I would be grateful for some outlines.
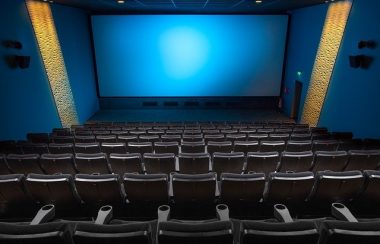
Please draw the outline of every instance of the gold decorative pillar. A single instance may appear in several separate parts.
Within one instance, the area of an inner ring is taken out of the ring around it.
[[[65,127],[69,127],[74,124],[78,124],[78,118],[74,100],[61,49],[54,21],[49,3],[33,0],[25,0],[39,48],[51,89],[55,102],[62,126]]]
[[[317,126],[323,106],[333,70],[344,33],[346,25],[352,5],[352,0],[346,0],[344,1],[330,3],[324,25],[319,46],[316,57],[305,102],[301,119],[301,123],[307,123],[311,126]]]

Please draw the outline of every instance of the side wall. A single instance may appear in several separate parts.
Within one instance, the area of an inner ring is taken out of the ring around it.
[[[376,0],[354,0],[350,16],[347,25],[346,30],[339,54],[337,58],[332,78],[320,119],[319,126],[326,126],[334,131],[353,131],[355,137],[363,137],[380,138],[380,29],[377,24],[380,23],[380,17],[378,9],[380,8],[380,1]],[[349,66],[349,55],[367,55],[374,58],[373,62],[368,69],[354,69]],[[373,40],[377,42],[377,47],[374,49],[358,49],[358,42],[362,40]]]
[[[5,22],[0,27],[0,42],[11,40],[18,40],[24,45],[21,50],[6,48],[0,44],[0,112],[1,116],[0,123],[0,140],[13,139],[24,139],[27,132],[50,132],[52,128],[60,127],[61,125],[44,67],[24,0],[7,0],[1,2],[0,15]],[[98,102],[95,83],[89,27],[87,13],[82,10],[53,4],[52,9],[58,34],[75,100],[80,123],[84,122],[98,110]],[[31,56],[30,68],[26,69],[13,69],[8,66],[5,58],[10,55],[26,55]]]

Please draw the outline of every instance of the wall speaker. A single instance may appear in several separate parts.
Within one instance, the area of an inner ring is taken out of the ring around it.
[[[367,48],[372,49],[376,48],[376,42],[374,41],[369,40],[371,41],[360,41],[358,44],[358,48],[360,49]]]
[[[360,55],[355,55],[357,56],[349,56],[349,59],[350,67],[355,68],[359,68],[360,66],[361,60]]]
[[[22,49],[22,43],[18,41],[14,41],[8,40],[7,41],[3,41],[3,46],[6,46],[4,47],[8,48]]]
[[[349,58],[350,66],[354,68],[359,68],[368,69],[371,65],[373,61],[373,57],[364,55],[357,55],[355,56],[349,56]]]
[[[18,65],[21,69],[25,69],[29,67],[30,63],[30,58],[32,57],[28,56],[17,56],[17,59]]]

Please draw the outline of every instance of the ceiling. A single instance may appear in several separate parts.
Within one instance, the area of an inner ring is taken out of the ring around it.
[[[262,3],[256,3],[255,0],[125,0],[125,3],[120,4],[115,0],[54,0],[55,3],[86,9],[98,13],[126,13],[130,12],[145,13],[211,13],[260,14],[281,14],[299,8],[320,4],[324,4],[326,0],[262,0]]]

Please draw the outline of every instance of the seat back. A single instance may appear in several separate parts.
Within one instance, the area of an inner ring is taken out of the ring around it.
[[[303,243],[317,244],[319,239],[319,234],[317,226],[311,221],[299,221],[286,223],[282,223],[258,221],[243,220],[241,221],[240,234],[240,243],[243,244],[260,243],[271,244],[275,244],[279,243],[284,244],[305,244]]]
[[[280,161],[280,157],[278,152],[251,152],[247,154],[247,159],[246,172],[250,172],[252,171],[258,173],[265,173],[265,175],[267,175],[271,172],[277,171],[276,170]]]
[[[323,221],[320,227],[321,236],[319,243],[322,244],[331,244],[340,243],[351,244],[364,243],[375,244],[380,243],[380,221],[364,222],[350,222],[329,220],[327,221]]]
[[[314,176],[312,172],[300,172],[298,173],[270,173],[269,178],[268,187],[264,195],[265,201],[276,204],[281,203],[287,205],[303,205],[310,194],[314,183]]]
[[[219,141],[217,142],[224,141],[225,139],[225,135],[223,134],[217,133],[219,134],[208,134],[204,135],[204,139],[207,144],[210,141]]]
[[[25,182],[28,189],[33,198],[38,201],[40,205],[54,204],[57,210],[64,209],[70,209],[74,207],[78,207],[80,204],[79,196],[78,196],[74,187],[74,182],[72,176],[68,174],[52,175],[30,174],[27,177]]]
[[[313,143],[313,150],[314,152],[319,151],[335,151],[337,150],[339,146],[339,142],[335,140],[314,140]]]
[[[9,174],[11,173],[9,169],[8,165],[6,161],[6,156],[2,154],[0,154],[0,175],[4,175]]]
[[[210,155],[212,155],[216,152],[228,153],[232,152],[233,148],[232,143],[231,141],[225,141],[219,142],[213,141],[209,141],[207,144],[207,150]]]
[[[149,174],[159,173],[170,174],[171,172],[175,172],[175,165],[176,161],[175,154],[171,153],[145,153],[143,156],[144,165],[145,167],[145,171]]]
[[[49,134],[47,133],[28,133],[27,136],[27,140],[33,143],[46,143],[46,144],[50,142]]]
[[[152,142],[128,142],[127,147],[127,152],[132,153],[139,153],[142,155],[145,153],[152,153],[153,151],[153,149]]]
[[[74,145],[71,143],[50,143],[49,146],[49,152],[52,154],[62,154],[67,153],[74,154]]]
[[[342,171],[346,165],[347,164],[348,156],[347,152],[343,151],[316,151],[315,154],[314,162],[313,167],[313,172],[323,171],[325,170],[338,171]]]
[[[86,244],[90,243],[103,244],[111,243],[120,244],[124,243],[143,244],[152,244],[152,231],[150,225],[147,223],[139,222],[134,223],[118,224],[105,225],[101,225],[92,223],[78,223],[75,227],[73,235],[73,239],[76,244]]]
[[[191,142],[183,141],[181,144],[181,152],[184,153],[204,153],[205,151],[205,143],[203,141],[199,142]]]
[[[285,150],[285,141],[261,141],[260,144],[260,151],[263,152],[271,152],[276,151],[280,153]]]
[[[334,172],[330,171],[322,171],[317,173],[315,182],[312,193],[310,197],[312,201],[316,204],[325,205],[329,205],[335,202],[348,202],[359,194],[364,184],[365,179],[361,172],[359,171]]]
[[[116,143],[117,141],[117,136],[115,135],[97,135],[96,137],[96,141],[100,143],[100,144],[105,142],[110,143]]]
[[[57,173],[70,174],[74,175],[76,172],[73,154],[42,154],[40,160],[41,167],[42,167],[44,171],[48,174],[55,174]]]
[[[138,153],[133,153],[121,154],[111,153],[109,156],[109,161],[112,171],[112,173],[122,175],[125,173],[141,173],[143,172],[141,155]]]
[[[258,141],[240,141],[236,140],[235,142],[234,140],[234,147],[233,151],[236,152],[242,152],[246,154],[249,152],[257,152],[259,149],[259,145]]]
[[[90,154],[76,153],[75,158],[77,169],[79,173],[85,173],[90,174],[94,173],[105,174],[111,172],[106,155],[107,154],[101,153]]]
[[[96,139],[94,135],[76,135],[75,138],[75,143],[92,143],[96,142]]]
[[[168,176],[165,174],[151,174],[147,175],[126,173],[123,177],[124,186],[125,190],[128,200],[131,204],[156,204],[158,208],[158,206],[162,204],[167,204],[169,199],[168,190]]]
[[[108,155],[112,153],[125,154],[126,152],[126,147],[125,143],[121,142],[113,143],[107,142],[103,142],[101,145],[101,150],[102,152],[107,154]]]
[[[300,172],[309,171],[312,166],[314,156],[312,151],[296,152],[286,152],[286,151],[282,153],[280,165],[278,171],[284,172],[291,171],[296,172]]]
[[[243,172],[243,168],[245,159],[245,157],[244,153],[240,152],[228,153],[223,153],[215,152],[213,156],[212,163],[212,170],[218,174],[218,180],[220,176],[223,172],[230,173],[239,173]]]
[[[49,151],[48,144],[44,143],[26,143],[22,145],[22,149],[24,154],[38,154],[49,153]]]
[[[155,142],[154,145],[154,149],[155,153],[172,153],[176,155],[178,155],[179,151],[179,145],[178,141],[166,141],[164,142]]]
[[[30,173],[38,173],[43,174],[43,172],[39,164],[39,160],[40,156],[37,154],[9,154],[7,157],[7,162],[11,172],[18,174],[22,174],[26,175]]]
[[[212,172],[212,173],[192,175],[190,174],[185,174],[173,173],[172,178],[173,198],[175,203],[211,203],[215,200],[216,187],[216,183],[217,177],[216,173]]]
[[[286,147],[286,151],[289,152],[296,152],[311,151],[312,149],[312,141],[310,140],[289,140],[287,143]]]
[[[105,205],[118,206],[125,204],[125,194],[121,187],[121,183],[118,175],[108,174],[98,175],[80,174],[75,175],[75,185],[79,195],[82,200],[88,205],[92,205],[97,209],[101,206]]]
[[[196,174],[205,173],[209,172],[210,168],[210,155],[207,153],[180,153],[178,157],[179,170],[181,173],[188,174]]]
[[[97,141],[96,143],[76,143],[75,146],[75,152],[78,153],[88,153],[86,154],[93,153],[99,153],[101,152],[100,145]]]
[[[207,223],[185,223],[170,221],[165,222],[160,222],[158,226],[158,233],[157,237],[158,241],[158,244],[173,244],[177,243],[188,244],[234,244],[233,235],[234,231],[233,229],[233,225],[231,221],[218,221]]]
[[[262,199],[265,185],[265,174],[263,173],[243,174],[245,175],[240,174],[222,173],[220,179],[221,183],[220,192],[221,201],[226,204],[246,203],[259,203],[260,199]]]
[[[377,168],[380,164],[380,150],[352,150],[348,152],[349,156],[348,160],[347,165],[345,168],[345,171],[358,170],[373,170]]]
[[[32,202],[26,190],[25,185],[25,181],[24,183],[25,178],[23,174],[11,174],[9,175],[0,175],[0,205],[2,205],[3,211],[7,211],[8,208],[16,208],[20,212],[19,206],[22,210],[23,206],[26,206]]]

